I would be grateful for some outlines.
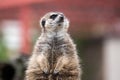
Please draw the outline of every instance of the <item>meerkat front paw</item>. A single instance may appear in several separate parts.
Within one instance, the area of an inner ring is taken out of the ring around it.
[[[53,74],[55,74],[59,73],[59,70],[55,69],[53,72]]]
[[[53,75],[57,76],[59,74],[59,70],[55,69],[53,72]]]
[[[40,67],[44,74],[47,74],[45,75],[49,74],[49,67],[47,63],[46,65],[44,61],[43,60],[43,65],[40,65]]]
[[[53,72],[53,74],[58,74],[68,62],[68,58],[65,56],[61,56],[58,60],[55,68]]]
[[[47,75],[49,74],[49,70],[47,68],[43,68],[45,69],[42,69],[43,73]]]
[[[43,72],[44,74],[48,74],[49,72],[49,64],[47,58],[42,54],[37,57],[37,62],[40,67],[40,68]],[[40,63],[40,64],[39,65],[39,63]]]

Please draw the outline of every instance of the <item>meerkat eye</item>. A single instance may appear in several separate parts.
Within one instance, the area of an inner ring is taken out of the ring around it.
[[[56,14],[54,14],[50,16],[50,19],[54,19],[53,20],[59,15]]]
[[[45,26],[45,20],[42,20],[41,24],[44,28]]]

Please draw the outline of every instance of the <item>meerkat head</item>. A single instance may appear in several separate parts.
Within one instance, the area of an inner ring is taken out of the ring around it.
[[[42,26],[43,31],[50,32],[48,31],[52,32],[56,32],[55,31],[57,32],[62,31],[64,31],[64,32],[68,30],[69,25],[69,21],[65,16],[63,13],[59,12],[50,12],[46,14],[41,18],[40,22],[41,28]]]

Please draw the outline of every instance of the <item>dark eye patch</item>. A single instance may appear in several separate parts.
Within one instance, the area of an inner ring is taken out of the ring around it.
[[[45,20],[42,20],[41,25],[42,23],[42,27],[45,27]]]
[[[54,19],[53,20],[59,15],[56,14],[54,14],[50,16],[50,19]]]

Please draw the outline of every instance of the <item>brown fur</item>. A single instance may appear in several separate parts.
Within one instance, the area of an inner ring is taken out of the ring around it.
[[[26,72],[26,80],[82,80],[80,79],[81,71],[79,61],[78,55],[77,54],[75,45],[69,35],[69,34],[66,33],[61,37],[57,34],[52,37],[48,37],[47,34],[48,33],[47,31],[43,31],[41,36],[40,37],[37,41],[32,55],[29,61],[28,66]]]

